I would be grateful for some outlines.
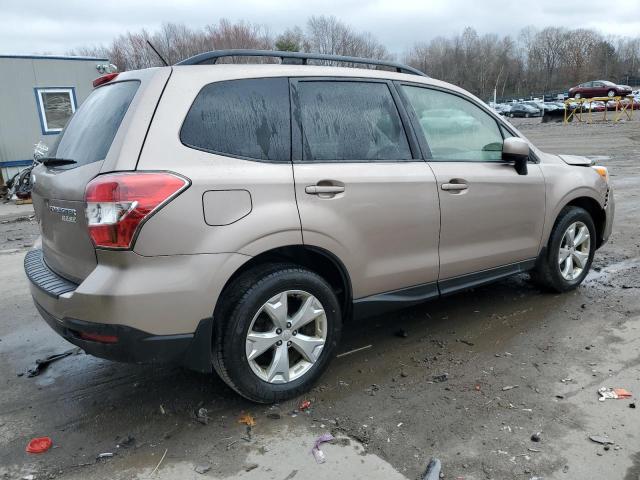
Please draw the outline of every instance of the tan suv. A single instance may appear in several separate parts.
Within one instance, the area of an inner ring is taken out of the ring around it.
[[[73,116],[49,158],[33,171],[33,199],[42,234],[42,242],[26,255],[25,266],[35,304],[46,321],[62,336],[95,356],[130,362],[175,362],[205,373],[214,370],[238,393],[256,402],[273,402],[302,393],[318,379],[336,353],[343,322],[355,317],[387,312],[528,270],[545,287],[560,292],[575,288],[586,278],[595,250],[609,238],[615,208],[606,170],[581,157],[544,154],[528,142],[517,130],[469,93],[403,65],[362,59],[279,52],[229,51],[205,53],[174,66],[113,74],[96,79],[94,91]],[[232,55],[281,57],[282,64],[214,64],[217,58]],[[316,60],[386,66],[393,70],[306,65]]]

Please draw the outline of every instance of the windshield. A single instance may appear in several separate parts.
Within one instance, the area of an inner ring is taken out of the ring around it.
[[[139,81],[125,81],[104,86],[93,91],[70,120],[66,127],[60,135],[49,156],[62,159],[74,160],[75,164],[66,167],[72,168],[102,160],[105,158],[126,112],[139,86]]]

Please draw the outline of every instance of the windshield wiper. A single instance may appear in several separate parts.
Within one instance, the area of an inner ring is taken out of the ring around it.
[[[49,157],[45,157],[40,159],[41,163],[46,166],[57,166],[68,165],[78,163],[74,160],[61,158]]]

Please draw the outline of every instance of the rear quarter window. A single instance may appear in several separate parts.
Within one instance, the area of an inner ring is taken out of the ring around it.
[[[123,81],[103,86],[93,91],[71,118],[67,126],[63,131],[57,144],[49,156],[73,160],[77,163],[61,168],[73,168],[98,161],[104,160],[125,115],[139,87],[140,81]]]
[[[287,78],[264,78],[225,81],[208,84],[197,95],[183,123],[180,134],[181,142],[188,147],[219,154],[264,161],[289,162],[291,147],[289,89]]]

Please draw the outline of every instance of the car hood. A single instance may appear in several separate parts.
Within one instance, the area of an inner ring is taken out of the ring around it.
[[[557,156],[566,163],[570,165],[581,166],[590,166],[594,164],[592,160],[588,158],[583,156],[573,155],[559,155]]]

